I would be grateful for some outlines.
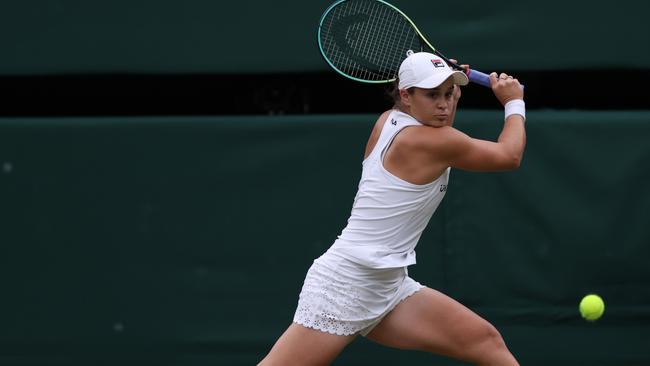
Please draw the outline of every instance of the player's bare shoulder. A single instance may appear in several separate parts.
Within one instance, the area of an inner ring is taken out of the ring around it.
[[[447,156],[451,154],[462,147],[469,137],[457,129],[450,126],[435,127],[427,126],[415,126],[405,130],[404,137],[402,143],[408,145],[411,149],[438,156]]]
[[[381,134],[382,129],[385,122],[388,117],[393,110],[387,110],[380,115],[375,123],[367,143],[365,151],[364,158],[367,157],[374,148]]]

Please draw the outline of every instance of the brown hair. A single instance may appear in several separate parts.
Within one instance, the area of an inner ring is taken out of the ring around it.
[[[399,79],[397,78],[394,82],[390,83],[386,89],[386,92],[389,98],[393,102],[393,106],[392,108],[401,110],[401,97],[399,91]],[[416,88],[412,87],[407,89],[408,94],[414,94],[414,89]]]

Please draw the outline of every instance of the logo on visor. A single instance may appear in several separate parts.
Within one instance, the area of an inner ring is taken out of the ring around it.
[[[444,62],[440,59],[432,59],[431,61],[436,68],[445,67],[445,66]]]

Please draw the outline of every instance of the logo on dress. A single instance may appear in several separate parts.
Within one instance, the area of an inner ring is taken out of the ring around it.
[[[391,124],[395,126],[397,125],[397,121],[396,120],[391,118]]]

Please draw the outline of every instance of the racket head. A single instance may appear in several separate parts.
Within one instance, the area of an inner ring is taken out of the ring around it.
[[[421,34],[413,22],[396,7],[382,0],[339,0],[326,9],[321,17],[318,30],[318,43],[321,54],[332,68],[344,76],[353,80],[369,83],[387,83],[396,80],[401,63],[407,56],[407,51],[420,52],[424,51],[439,54]]]

